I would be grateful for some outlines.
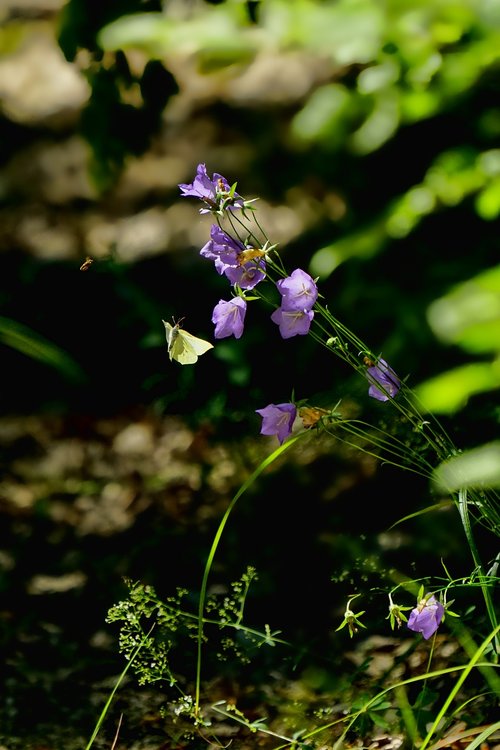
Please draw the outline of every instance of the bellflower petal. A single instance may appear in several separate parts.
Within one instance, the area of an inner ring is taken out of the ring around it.
[[[262,258],[256,261],[252,260],[236,267],[226,267],[224,273],[233,285],[237,284],[242,289],[251,290],[261,281],[265,278],[265,262]]]
[[[229,301],[220,300],[213,311],[212,317],[212,321],[215,325],[215,339],[221,339],[233,335],[237,339],[241,338],[244,328],[244,321],[247,307],[247,303],[242,297],[237,297]]]
[[[232,268],[238,269],[238,256],[244,249],[243,245],[236,240],[220,228],[217,224],[213,224],[210,231],[211,238],[200,251],[201,256],[214,261],[217,272],[221,274],[225,273],[227,269]]]
[[[195,197],[205,202],[206,208],[201,208],[199,213],[218,212],[226,208],[233,209],[242,207],[244,202],[242,198],[236,193],[230,197],[230,186],[226,179],[221,175],[217,173],[213,174],[212,179],[208,176],[205,164],[199,164],[197,168],[197,172],[192,184],[185,183],[179,184],[182,197]]]
[[[271,316],[271,320],[278,325],[282,338],[286,339],[298,335],[306,335],[309,331],[314,316],[314,312],[309,310],[287,310],[280,307]]]
[[[280,444],[282,444],[286,438],[290,436],[297,412],[295,405],[291,403],[283,403],[277,405],[271,404],[262,409],[256,410],[256,413],[262,416],[262,424],[260,434],[265,435],[276,435]]]
[[[419,632],[423,635],[424,639],[430,638],[437,630],[444,614],[444,608],[442,604],[436,600],[434,596],[427,596],[419,602],[418,606],[412,610],[408,620],[407,627],[415,632]]]
[[[367,375],[368,379],[371,384],[368,392],[371,397],[384,402],[397,395],[400,389],[400,380],[396,374],[384,359],[380,358],[377,363],[372,365],[367,368]]]
[[[317,299],[318,295],[317,285],[309,274],[300,269],[295,269],[289,277],[279,280],[276,285],[282,297],[282,308],[288,310],[306,311],[311,310]]]

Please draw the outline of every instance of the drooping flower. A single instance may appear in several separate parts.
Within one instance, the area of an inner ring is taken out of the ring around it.
[[[238,256],[244,249],[243,245],[220,228],[217,224],[212,224],[210,232],[211,238],[200,251],[200,255],[210,260],[214,261],[216,269],[219,274],[223,274],[228,268],[238,268]]]
[[[208,259],[213,260],[218,273],[226,276],[233,286],[237,284],[242,289],[252,289],[265,278],[265,257],[256,257],[242,263],[241,259],[247,257],[248,250],[237,240],[220,228],[217,224],[213,224],[210,231],[211,238],[200,251],[200,255]]]
[[[265,435],[276,435],[280,444],[282,444],[286,438],[290,436],[297,412],[295,405],[291,403],[283,403],[278,405],[270,404],[262,409],[256,410],[256,413],[262,416],[262,424],[260,434]]]
[[[249,261],[236,267],[226,267],[224,273],[233,286],[237,285],[242,289],[251,290],[261,281],[265,278],[265,263],[264,259],[260,259]]]
[[[213,311],[212,318],[212,322],[216,325],[214,335],[216,339],[224,338],[233,335],[236,339],[240,338],[243,332],[247,303],[242,297],[237,297],[228,301],[220,300]]]
[[[282,338],[286,339],[298,335],[306,335],[309,331],[314,316],[314,312],[310,310],[287,310],[280,306],[271,316],[271,320],[278,325]]]
[[[225,209],[243,208],[244,202],[240,195],[232,190],[228,182],[222,175],[215,173],[209,178],[205,164],[199,164],[197,168],[197,173],[192,183],[186,183],[178,184],[183,197],[193,197],[198,198],[203,201],[206,207],[200,209],[200,213],[207,213],[212,212],[219,213]]]
[[[344,614],[344,618],[340,626],[336,628],[336,632],[347,626],[351,638],[359,631],[359,627],[366,628],[366,626],[360,621],[360,617],[365,614],[365,611],[361,611],[356,613],[352,611],[350,605],[353,600],[359,596],[359,594],[357,594],[350,598],[346,606]]]
[[[400,389],[401,384],[397,375],[384,359],[379,358],[377,363],[371,363],[366,372],[368,380],[371,384],[368,392],[369,396],[383,402],[387,401],[397,395]]]
[[[419,632],[423,635],[424,639],[430,638],[436,631],[443,617],[444,611],[443,605],[432,595],[426,595],[411,612],[408,620],[407,627],[415,632]]]
[[[300,269],[295,269],[289,277],[279,280],[276,285],[282,297],[282,303],[281,307],[286,310],[307,311],[311,310],[317,299],[318,295],[317,285],[310,275]]]
[[[394,630],[396,623],[399,629],[408,619],[404,613],[404,611],[411,609],[411,607],[399,605],[393,602],[391,593],[389,593],[389,613],[386,619],[389,619],[391,627]]]

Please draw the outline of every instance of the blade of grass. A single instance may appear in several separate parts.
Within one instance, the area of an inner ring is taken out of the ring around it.
[[[445,701],[441,709],[438,713],[428,733],[420,747],[419,750],[425,750],[440,723],[444,717],[451,703],[457,694],[462,685],[467,678],[474,667],[476,666],[489,643],[497,637],[500,630],[500,626],[497,626],[482,643],[472,658],[461,673]]]
[[[85,749],[86,750],[90,750],[99,732],[103,722],[111,704],[115,694],[129,669],[155,626],[153,625],[136,649],[120,675],[113,689],[110,694],[100,715],[91,737]]]
[[[58,370],[70,380],[77,383],[85,381],[85,375],[79,364],[65,351],[29,327],[16,321],[0,316],[0,341],[33,359],[40,361]]]
[[[256,480],[264,470],[286,451],[292,447],[299,438],[304,436],[305,432],[297,435],[278,447],[270,456],[266,457],[242,485],[237,492],[231,501],[220,523],[216,533],[207,559],[201,584],[198,615],[197,656],[196,676],[195,699],[195,715],[198,715],[199,709],[201,678],[201,658],[203,638],[204,612],[208,577],[212,566],[216,551],[226,524],[229,517],[234,507],[239,499]]]

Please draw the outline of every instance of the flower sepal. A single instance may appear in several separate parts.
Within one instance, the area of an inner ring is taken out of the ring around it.
[[[336,628],[335,632],[339,631],[347,626],[349,631],[349,634],[351,638],[358,632],[360,627],[366,629],[366,626],[360,621],[360,617],[365,614],[364,610],[356,613],[351,610],[350,603],[361,594],[357,594],[349,599],[345,609],[343,621],[340,626]]]
[[[389,613],[386,619],[390,619],[390,625],[392,630],[394,630],[397,623],[398,628],[400,628],[404,622],[409,620],[403,612],[411,609],[411,606],[403,606],[396,604],[393,602],[391,594],[389,594]]]

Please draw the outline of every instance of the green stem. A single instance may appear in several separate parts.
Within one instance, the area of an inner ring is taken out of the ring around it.
[[[128,662],[117,681],[101,713],[92,735],[85,749],[86,750],[90,750],[99,732],[103,722],[115,695],[120,685],[135,659],[147,640],[155,625],[153,625],[141,641],[132,654]]]
[[[452,702],[466,679],[469,675],[473,668],[478,666],[479,659],[483,654],[491,639],[492,644],[498,637],[500,628],[497,626],[481,645],[469,663],[459,676],[454,686],[437,715],[423,742],[420,746],[420,750],[425,750],[436,730],[440,724]]]
[[[493,630],[498,630],[498,625],[497,618],[490,590],[488,577],[484,573],[481,561],[472,531],[468,507],[467,492],[466,488],[458,491],[458,507],[465,534],[478,575],[479,580],[491,626]],[[493,645],[496,655],[497,662],[500,649],[498,634],[493,640]]]
[[[206,597],[208,577],[212,566],[216,551],[229,516],[238,500],[255,481],[265,469],[287,450],[300,438],[304,436],[304,432],[290,439],[278,448],[260,464],[239,489],[231,501],[219,525],[212,544],[205,566],[200,592],[198,615],[197,656],[195,697],[195,715],[197,716],[199,712],[200,691],[201,679],[201,658],[203,638],[204,612]]]

